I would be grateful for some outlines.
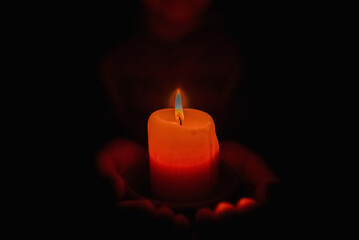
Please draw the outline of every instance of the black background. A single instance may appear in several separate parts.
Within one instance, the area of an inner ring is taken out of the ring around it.
[[[50,75],[55,83],[55,91],[59,93],[54,106],[56,122],[55,134],[59,136],[54,143],[59,164],[56,168],[61,169],[59,176],[55,179],[58,183],[53,200],[61,199],[60,213],[66,213],[69,223],[90,222],[92,226],[112,216],[112,206],[114,199],[112,191],[98,175],[95,163],[95,154],[103,146],[111,140],[117,137],[112,128],[111,122],[115,121],[110,109],[106,96],[98,77],[98,65],[101,59],[118,44],[129,38],[133,32],[137,19],[141,17],[141,8],[138,1],[124,1],[115,5],[62,6],[63,11],[55,15],[55,22],[45,32],[51,40],[47,47],[51,56],[50,64],[55,70]],[[302,172],[311,160],[310,156],[303,159],[305,149],[309,147],[309,142],[302,141],[306,134],[307,122],[311,115],[307,111],[307,93],[302,92],[311,86],[310,65],[308,40],[310,36],[306,28],[306,17],[302,14],[307,6],[299,6],[268,3],[264,4],[232,3],[225,1],[215,1],[212,7],[221,17],[225,33],[237,43],[242,55],[246,98],[249,115],[242,143],[261,155],[282,181],[283,185],[285,207],[283,211],[290,211],[285,216],[281,215],[283,224],[296,218],[303,207],[297,203],[305,199],[306,181],[300,178]]]

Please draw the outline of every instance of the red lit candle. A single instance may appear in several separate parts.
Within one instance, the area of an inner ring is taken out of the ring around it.
[[[208,114],[202,111],[187,108],[183,109],[181,99],[180,92],[177,91],[175,108],[161,109],[151,114],[148,121],[148,137],[150,164],[150,171],[152,192],[156,198],[161,200],[182,202],[189,201],[193,201],[205,199],[211,192],[216,184],[218,173],[218,158],[219,146],[215,131],[215,125],[212,117]]]

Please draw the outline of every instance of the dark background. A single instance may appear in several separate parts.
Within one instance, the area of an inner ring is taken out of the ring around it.
[[[296,188],[301,171],[311,158],[303,159],[303,149],[309,146],[301,140],[305,132],[308,115],[305,108],[305,94],[301,91],[311,85],[311,79],[306,72],[311,68],[307,62],[308,56],[307,35],[304,28],[305,17],[301,15],[302,8],[298,6],[268,3],[262,5],[239,2],[235,5],[227,1],[214,1],[212,8],[221,17],[224,30],[239,46],[243,63],[244,98],[248,110],[245,127],[239,138],[233,133],[232,139],[237,139],[262,156],[270,167],[280,178],[283,184],[285,211],[292,212],[282,217],[283,223],[300,213],[297,196],[303,197],[305,187]],[[54,197],[63,200],[72,222],[85,220],[93,225],[111,218],[114,198],[112,191],[98,175],[95,163],[95,153],[107,143],[118,136],[119,129],[115,129],[115,119],[98,76],[98,65],[101,59],[116,46],[131,36],[136,22],[141,16],[141,9],[138,1],[126,1],[113,5],[89,5],[78,7],[67,7],[51,28],[54,40],[49,49],[54,50],[54,61],[50,63],[56,67],[55,79],[58,89],[66,89],[58,100],[59,112],[56,116],[58,121],[57,130],[62,138],[57,145],[60,162],[59,166],[67,172],[58,181],[62,187]]]

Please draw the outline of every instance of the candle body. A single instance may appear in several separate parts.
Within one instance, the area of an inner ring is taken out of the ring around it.
[[[150,117],[148,121],[148,137],[150,166],[151,186],[154,197],[161,200],[182,202],[202,200],[209,196],[217,181],[218,175],[218,158],[219,146],[215,131],[215,126],[212,117],[204,112],[193,109],[184,109],[184,113],[185,119],[181,126],[175,119],[175,108],[169,108],[156,111]]]

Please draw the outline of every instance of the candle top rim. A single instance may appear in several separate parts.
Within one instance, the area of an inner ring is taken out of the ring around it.
[[[189,108],[183,108],[183,110],[186,120],[184,121],[182,126],[178,124],[178,123],[175,118],[175,108],[165,108],[156,111],[151,114],[149,118],[149,121],[154,118],[158,120],[159,121],[169,124],[177,125],[177,126],[185,128],[194,128],[192,127],[201,128],[205,128],[211,125],[215,126],[214,125],[214,122],[212,117],[207,113],[203,111],[197,109]]]

